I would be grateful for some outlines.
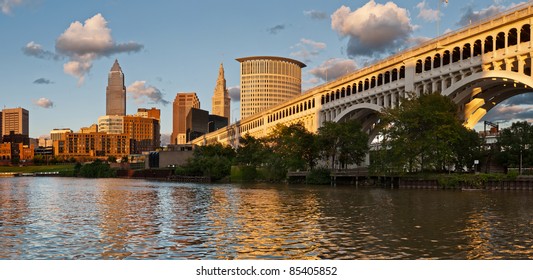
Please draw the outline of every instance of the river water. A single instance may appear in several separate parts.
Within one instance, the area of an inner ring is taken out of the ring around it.
[[[196,184],[116,179],[30,178],[0,178],[0,259],[449,259],[533,259],[533,191],[473,191],[399,190],[340,187],[277,185]]]

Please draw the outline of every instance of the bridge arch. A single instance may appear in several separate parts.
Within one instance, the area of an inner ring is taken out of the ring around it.
[[[460,107],[465,126],[472,129],[486,113],[497,105],[511,97],[528,92],[533,92],[533,80],[530,76],[520,73],[508,71],[487,71],[475,73],[455,83],[450,87],[443,91],[441,95],[449,96]]]
[[[384,108],[381,106],[376,104],[368,103],[360,103],[351,106],[345,109],[338,115],[334,118],[333,122],[340,122],[349,119],[356,119],[360,121],[363,131],[369,134],[369,144],[376,136],[378,131],[375,127],[379,120],[379,113]]]

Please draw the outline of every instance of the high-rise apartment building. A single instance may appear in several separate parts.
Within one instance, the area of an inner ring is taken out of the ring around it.
[[[29,136],[29,114],[28,110],[18,107],[20,108],[2,109],[2,135],[10,135],[11,133],[20,135]]]
[[[215,115],[227,118],[230,121],[230,98],[228,90],[226,87],[226,81],[224,77],[224,69],[222,63],[219,69],[219,73],[216,85],[214,90],[214,94],[212,98],[212,115]]]
[[[186,125],[187,121],[187,116],[191,108],[200,108],[200,102],[196,94],[197,93],[177,93],[177,94],[173,103],[173,131],[171,135],[171,144],[183,144],[187,143],[187,129]]]
[[[106,115],[115,115],[122,116],[126,115],[126,90],[123,72],[117,60],[116,59],[108,75],[108,85],[106,89]]]
[[[255,56],[235,59],[241,63],[240,69],[241,83],[241,98],[240,105],[241,119],[245,118],[279,104],[289,99],[301,94],[301,68],[307,66],[303,63],[292,59],[279,57],[265,56]]]

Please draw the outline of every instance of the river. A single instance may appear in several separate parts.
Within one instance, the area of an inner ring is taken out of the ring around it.
[[[0,179],[0,259],[270,259],[533,259],[533,191],[454,191],[432,190],[395,190],[374,188],[280,185],[198,184],[159,182],[140,180],[19,177]]]

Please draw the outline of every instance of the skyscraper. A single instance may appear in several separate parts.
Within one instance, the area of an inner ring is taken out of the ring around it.
[[[215,115],[227,118],[228,122],[230,119],[230,98],[229,93],[226,87],[226,81],[224,77],[224,69],[222,64],[220,64],[219,73],[215,89],[214,90],[214,94],[212,98],[212,115]]]
[[[124,79],[124,75],[118,62],[116,59],[109,73],[108,78],[108,85],[106,89],[106,115],[115,115],[122,116],[126,115],[126,89]]]
[[[191,108],[200,108],[200,102],[196,94],[197,93],[177,93],[175,99],[173,103],[173,131],[171,135],[171,144],[184,144],[188,141],[186,136],[187,132],[186,123],[187,125],[187,116]]]
[[[3,109],[2,114],[2,135],[8,135],[12,132],[15,134],[19,134],[28,137],[29,135],[29,114],[28,110],[18,107],[20,108]]]
[[[289,58],[266,56],[255,56],[235,59],[241,63],[241,95],[240,110],[242,119],[265,110],[281,103],[291,98],[301,94],[301,68],[307,66],[303,63]]]

